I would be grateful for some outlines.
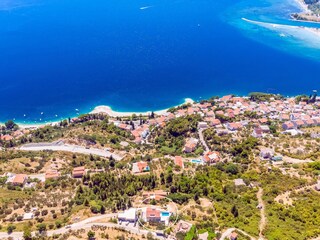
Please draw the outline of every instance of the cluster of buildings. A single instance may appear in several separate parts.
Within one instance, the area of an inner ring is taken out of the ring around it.
[[[6,184],[10,184],[13,186],[24,187],[28,188],[35,187],[36,183],[37,182],[31,181],[27,181],[30,179],[36,179],[40,182],[44,182],[47,180],[57,180],[60,176],[61,178],[61,174],[58,170],[54,169],[48,169],[42,174],[33,174],[29,175],[25,174],[18,174],[7,172],[9,173],[4,173],[2,177],[6,177]],[[72,170],[72,172],[71,177],[76,178],[81,178],[86,174],[88,170],[83,167],[77,167]]]
[[[208,102],[198,103],[191,104],[189,107],[177,110],[173,113],[168,112],[154,119],[149,120],[141,126],[137,125],[134,131],[131,125],[120,123],[115,124],[122,129],[129,130],[135,136],[136,142],[142,143],[148,134],[151,126],[165,126],[166,122],[172,119],[192,114],[200,114],[203,118],[203,122],[200,122],[198,128],[214,127],[220,134],[232,133],[240,130],[250,123],[254,125],[254,130],[252,135],[256,137],[262,137],[266,134],[270,133],[269,121],[276,120],[283,122],[282,126],[284,131],[295,129],[308,126],[320,126],[320,102],[316,102],[312,104],[308,104],[305,102],[296,103],[295,98],[287,98],[280,100],[271,98],[270,101],[260,102],[250,101],[249,97],[236,97],[228,95],[221,98],[215,99],[213,104]],[[198,143],[196,139],[191,138],[186,141],[184,149],[185,153],[193,152]],[[254,118],[246,117],[248,113],[256,115]],[[239,116],[244,116],[238,121],[232,121]],[[226,119],[226,122],[221,123],[221,118]]]
[[[123,130],[127,130],[128,131],[133,135],[135,139],[134,140],[135,143],[140,144],[144,142],[144,141],[147,137],[149,133],[149,130],[150,124],[141,124],[140,126],[140,121],[133,121],[132,124],[129,124],[118,121],[115,121],[114,124],[118,127]]]

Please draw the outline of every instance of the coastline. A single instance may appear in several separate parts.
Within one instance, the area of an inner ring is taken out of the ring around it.
[[[290,17],[297,21],[301,21],[308,22],[318,23],[320,22],[320,18],[318,17],[316,13],[309,9],[309,5],[304,2],[306,1],[302,0],[295,0],[295,1],[298,5],[302,11],[303,12],[297,13],[292,13]]]
[[[92,111],[84,113],[85,114],[105,113],[112,117],[126,117],[134,115],[132,114],[141,115],[147,115],[152,113],[153,112],[158,115],[161,115],[166,113],[171,107],[164,109],[160,110],[152,111],[152,110],[144,112],[134,112],[136,111],[128,112],[123,112],[112,110],[113,109],[109,106],[105,105],[100,105],[95,107]],[[51,126],[55,125],[59,123],[59,121],[52,121],[54,122],[38,123],[24,123],[16,122],[20,128],[24,129],[39,128],[46,126]],[[185,98],[183,103],[173,106],[172,107],[177,107],[188,103],[192,103],[196,102],[193,99],[189,98]],[[3,121],[0,124],[4,125]]]
[[[101,105],[100,106],[96,106],[93,111],[89,112],[92,114],[97,113],[105,113],[112,117],[126,117],[134,115],[132,114],[141,115],[146,115],[151,114],[152,111],[140,112],[121,112],[112,110],[111,106]],[[172,107],[177,107],[183,105],[183,104],[192,103],[195,101],[190,98],[185,98],[183,103]],[[169,108],[166,109],[154,111],[153,112],[158,115],[162,115],[162,114],[166,113]]]

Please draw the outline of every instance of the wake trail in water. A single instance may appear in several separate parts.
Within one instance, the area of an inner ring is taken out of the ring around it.
[[[140,10],[145,10],[155,7],[153,6],[143,6],[145,7],[140,7]]]

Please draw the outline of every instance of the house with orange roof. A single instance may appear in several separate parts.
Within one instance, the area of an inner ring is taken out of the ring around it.
[[[147,162],[143,162],[141,161],[139,162],[133,163],[132,166],[132,173],[135,173],[133,174],[137,173],[148,172],[150,171],[150,167],[149,167]]]
[[[208,111],[206,114],[207,117],[215,117],[215,115],[214,111],[210,110],[212,111]]]
[[[26,182],[28,178],[29,177],[25,174],[16,174],[12,180],[12,185],[17,186],[23,187]]]
[[[293,122],[293,123],[296,129],[297,128],[298,128],[306,126],[305,122],[303,120],[299,119],[294,121]]]
[[[195,112],[195,110],[191,107],[190,106],[187,110],[187,114],[190,115],[194,114]]]
[[[126,130],[130,130],[128,131],[132,130],[132,126],[124,123],[119,123],[117,126],[121,129]]]
[[[182,169],[184,168],[184,164],[183,160],[181,156],[175,156],[174,163],[174,164],[178,166]]]
[[[239,122],[230,122],[232,123],[227,123],[226,125],[227,129],[231,131],[235,131],[239,130],[243,127],[241,123]]]
[[[237,240],[238,238],[238,234],[236,232],[232,232],[230,235],[229,239],[232,240]]]
[[[81,167],[75,167],[72,172],[73,179],[74,178],[81,178],[86,174],[86,170],[84,166],[79,166]]]
[[[45,180],[52,179],[58,179],[60,177],[60,173],[56,170],[47,170],[45,173]]]
[[[161,220],[161,211],[155,208],[146,208],[145,220],[148,222],[160,222]]]
[[[311,126],[316,126],[316,122],[312,119],[311,118],[309,119],[303,120],[305,124],[305,125],[310,127]]]
[[[219,110],[214,113],[217,115],[224,115],[224,112],[221,110]]]
[[[230,100],[234,103],[240,103],[244,102],[244,99],[241,97],[234,97]]]
[[[268,119],[266,118],[261,118],[258,120],[260,124],[266,124],[268,121]]]
[[[194,138],[189,138],[186,142],[184,148],[184,152],[189,153],[193,152],[193,150],[194,152],[196,148],[199,140]]]
[[[213,164],[217,163],[221,160],[221,156],[219,152],[215,151],[209,151],[211,152],[207,152],[203,157],[204,164],[205,163],[210,165],[211,164]]]
[[[295,124],[291,121],[288,121],[284,123],[283,122],[282,127],[285,131],[286,130],[294,129],[295,128]]]
[[[230,101],[231,100],[233,96],[231,95],[225,95],[227,96],[223,96],[220,100],[224,102]]]
[[[218,119],[211,119],[210,122],[211,127],[212,126],[216,126],[221,124],[221,121]]]
[[[280,121],[286,121],[290,120],[290,118],[289,114],[280,114]]]
[[[9,141],[14,139],[13,138],[11,135],[5,134],[7,135],[2,135],[1,138],[0,136],[1,140],[5,141]]]
[[[204,102],[206,103],[199,104],[200,109],[202,109],[202,110],[210,108],[212,105],[212,104],[208,102]]]

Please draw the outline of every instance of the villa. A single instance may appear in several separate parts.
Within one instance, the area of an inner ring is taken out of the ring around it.
[[[28,177],[26,174],[18,174],[14,175],[14,173],[11,178],[9,179],[11,180],[8,179],[7,183],[12,183],[12,185],[17,186],[23,187],[27,181]]]
[[[135,173],[149,172],[150,170],[150,169],[147,162],[143,162],[141,161],[139,162],[133,163],[132,166],[132,173],[137,174]]]
[[[161,211],[155,208],[146,208],[145,211],[145,221],[148,222],[160,222],[161,220]]]
[[[193,152],[194,151],[195,151],[197,145],[199,140],[194,138],[191,138],[187,140],[185,145],[184,148],[184,152],[189,153]]]
[[[143,209],[142,210],[142,218],[145,222],[152,223],[163,223],[167,226],[169,223],[169,221],[171,214],[170,212],[163,210],[159,208],[153,207],[147,207]]]
[[[213,152],[207,152],[203,157],[203,162],[209,164],[209,165],[212,164],[218,163],[221,159],[220,153],[215,151]]]

